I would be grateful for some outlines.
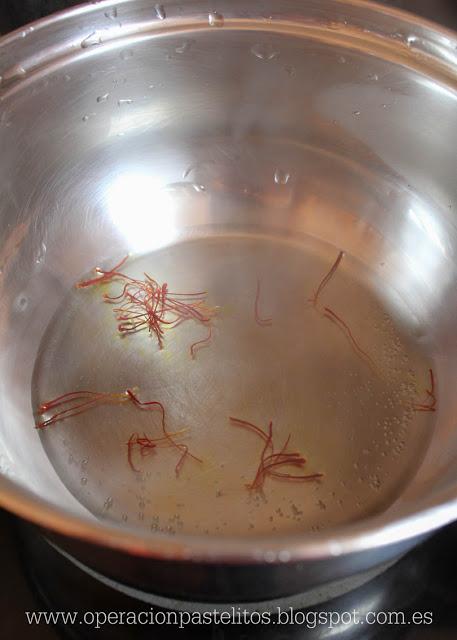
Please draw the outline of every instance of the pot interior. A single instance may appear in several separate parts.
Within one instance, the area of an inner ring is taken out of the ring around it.
[[[352,6],[343,16],[332,2],[308,3],[291,23],[291,6],[284,2],[285,15],[245,16],[235,4],[227,14],[201,15],[198,5],[189,5],[190,18],[145,1],[116,7],[91,8],[42,28],[42,44],[77,38],[78,47],[28,69],[27,64],[9,67],[0,90],[0,166],[1,470],[7,478],[84,519],[105,521],[108,527],[134,528],[149,536],[153,532],[248,536],[325,531],[380,515],[387,522],[451,491],[455,483],[455,405],[456,227],[455,222],[456,96],[450,68],[414,51],[415,41],[429,43],[434,31],[404,21],[402,33],[388,32],[395,19],[367,8],[369,26],[388,30],[381,35],[359,29],[360,10]],[[189,320],[164,328],[162,349],[154,328],[119,335],[116,304],[102,297],[122,295],[124,280],[76,289],[96,265],[108,270],[128,254],[122,272],[140,281],[146,274],[178,295],[206,292],[204,309],[211,321]],[[158,401],[164,406],[166,424],[179,446],[164,437],[159,406],[152,412],[131,402],[108,402],[39,430],[33,427],[58,411],[37,415],[39,405],[74,391],[121,393],[132,388],[141,401]],[[307,460],[258,472],[266,438],[228,418],[249,421],[267,432],[271,420],[275,452],[297,452]],[[126,446],[131,434],[164,439],[154,447]],[[19,57],[23,46],[16,38],[7,55]],[[189,454],[175,473],[185,445]]]

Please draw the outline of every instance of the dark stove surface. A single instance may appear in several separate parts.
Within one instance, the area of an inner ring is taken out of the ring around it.
[[[3,576],[3,587],[0,599],[0,637],[9,639],[16,637],[34,640],[55,640],[60,637],[106,640],[172,638],[208,640],[296,640],[303,638],[336,638],[340,640],[449,640],[457,638],[457,555],[455,551],[457,523],[440,531],[377,577],[351,592],[320,605],[295,612],[296,624],[281,624],[272,616],[269,624],[190,624],[181,629],[175,624],[143,623],[153,614],[166,615],[167,611],[141,602],[101,584],[71,563],[48,545],[35,530],[24,526],[11,516],[0,511],[0,564]],[[350,621],[330,627],[328,623],[309,628],[313,619],[320,615],[349,615],[354,610],[361,619],[368,611],[377,616],[380,623],[355,625]],[[76,613],[76,624],[47,624],[44,620],[44,612]],[[143,612],[142,624],[125,624],[127,613],[132,618]],[[114,617],[125,611],[123,624],[107,622],[109,613]],[[42,616],[41,623],[28,624],[26,612]],[[92,612],[97,612],[101,623],[98,629],[92,619]],[[91,612],[87,624],[82,621],[85,612]],[[420,624],[413,624],[413,617],[422,619]]]

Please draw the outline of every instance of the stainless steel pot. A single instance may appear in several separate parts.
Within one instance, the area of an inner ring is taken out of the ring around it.
[[[292,594],[373,567],[400,555],[432,531],[456,518],[456,397],[452,387],[457,373],[456,310],[456,262],[457,36],[410,15],[361,0],[252,1],[167,3],[162,6],[149,0],[122,0],[91,3],[41,20],[0,40],[0,272],[0,385],[0,503],[43,528],[67,552],[103,574],[147,591],[199,600],[259,600]],[[416,319],[416,332],[430,347],[439,384],[439,406],[425,458],[414,477],[393,504],[374,515],[316,533],[261,537],[146,534],[133,526],[94,518],[64,487],[46,455],[35,430],[30,394],[32,372],[42,334],[71,285],[91,266],[110,256],[156,249],[189,230],[195,237],[216,226],[223,235],[232,224],[293,235],[305,233],[344,249],[375,270],[387,287],[393,287]],[[168,186],[175,205],[171,219],[158,215],[148,218],[146,230],[133,228],[128,220],[137,220],[128,200],[112,215],[109,186],[121,171],[149,170],[158,186]],[[182,207],[182,191],[201,197]],[[231,194],[232,205],[224,206],[226,193]],[[239,214],[249,208],[252,218]]]

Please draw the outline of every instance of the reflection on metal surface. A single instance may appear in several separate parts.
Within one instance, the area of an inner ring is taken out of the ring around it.
[[[174,220],[173,202],[169,194],[154,176],[134,172],[123,174],[113,179],[107,188],[106,205],[112,222],[124,240],[129,251],[135,253],[151,251],[166,245],[175,240],[176,230]]]

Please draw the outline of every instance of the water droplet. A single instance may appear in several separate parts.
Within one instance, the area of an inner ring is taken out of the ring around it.
[[[104,509],[109,510],[113,505],[113,499],[110,497],[108,497],[105,501],[103,507],[104,505]]]
[[[290,76],[288,77],[295,77],[296,73],[296,70],[294,66],[290,65],[286,65],[284,68],[285,72]]]
[[[357,117],[361,115],[361,113],[358,109],[357,111],[355,111],[354,110],[353,115]]]
[[[102,40],[100,32],[94,31],[87,36],[81,41],[80,45],[83,49],[87,48],[101,44]]]
[[[80,462],[82,468],[86,467],[88,463],[88,459],[86,458],[85,458],[81,460],[81,464]]]
[[[407,46],[411,46],[417,42],[417,37],[413,35],[409,35],[406,40]]]
[[[127,99],[119,99],[118,102],[118,106],[121,107],[125,105],[129,105],[132,104],[133,100],[129,98],[125,98]]]
[[[156,4],[154,8],[155,13],[156,17],[160,20],[165,20],[166,18],[166,13],[163,5],[159,4]]]
[[[279,51],[271,44],[267,43],[259,43],[254,45],[251,49],[252,54],[259,59],[268,61],[274,59],[279,55]]]
[[[224,23],[224,19],[222,15],[214,11],[208,14],[208,22],[210,26],[215,27],[222,27]]]
[[[83,116],[82,119],[83,122],[87,122],[89,119],[89,114],[88,116],[87,114]]]
[[[100,103],[105,102],[108,98],[110,94],[108,93],[106,93],[97,97],[97,103]]]
[[[133,50],[129,49],[125,49],[120,52],[120,58],[123,60],[127,60],[133,57],[134,53],[133,54]]]
[[[118,14],[117,8],[115,7],[112,8],[108,10],[109,11],[104,12],[105,17],[109,19],[114,20],[117,18]]]
[[[10,70],[9,75],[13,78],[18,76],[21,77],[25,76],[27,72],[25,68],[21,65],[19,64],[17,65],[16,65]]]
[[[65,82],[69,82],[71,80],[71,76],[69,74],[65,74],[64,77]]]
[[[28,305],[28,299],[26,295],[22,294],[20,294],[17,298],[15,304],[16,308],[19,312],[23,312],[27,309]]]
[[[45,243],[41,243],[41,245],[37,255],[35,259],[35,263],[38,264],[42,264],[44,261],[47,248]]]
[[[368,79],[375,82],[379,80],[379,78],[378,74],[374,73],[372,73],[368,75]]]
[[[175,52],[179,54],[184,54],[190,48],[191,44],[191,42],[189,41],[184,41],[183,43],[175,48]]]
[[[87,477],[81,477],[81,480],[80,481],[82,485],[86,485],[87,483]]]
[[[338,58],[338,62],[341,64],[345,64],[346,62],[346,58],[343,56],[339,56]]]
[[[288,182],[290,178],[290,174],[287,172],[279,168],[275,170],[274,177],[274,182],[279,185],[286,185]]]

